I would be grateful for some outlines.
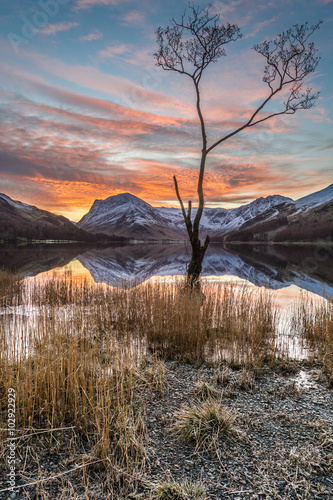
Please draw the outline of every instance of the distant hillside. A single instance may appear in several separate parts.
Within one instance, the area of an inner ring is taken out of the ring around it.
[[[16,241],[23,238],[30,240],[63,240],[86,241],[94,239],[94,237],[86,232],[77,227],[65,217],[56,215],[33,206],[13,200],[4,194],[0,194],[0,240],[9,241]]]
[[[308,241],[328,240],[333,243],[333,200],[311,209],[304,213],[300,213],[289,218],[287,227],[278,232],[274,237],[274,241],[278,242],[287,241]]]
[[[305,209],[294,204],[286,203],[282,204],[277,207],[279,213],[271,217],[268,211],[258,216],[244,224],[236,231],[229,234],[225,237],[225,242],[235,241],[248,242],[253,241],[264,242],[268,241],[277,242],[314,242],[328,239],[332,242],[333,232],[333,200],[327,202],[309,209]]]

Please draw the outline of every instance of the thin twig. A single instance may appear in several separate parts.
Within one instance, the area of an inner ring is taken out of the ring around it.
[[[63,476],[70,473],[97,463],[103,462],[109,459],[106,458],[102,459],[75,467],[75,468],[71,469],[50,477],[49,478],[39,479],[30,483],[25,484],[0,490],[0,494],[1,493],[8,491],[14,491],[23,488],[36,485],[37,484],[48,482]]]

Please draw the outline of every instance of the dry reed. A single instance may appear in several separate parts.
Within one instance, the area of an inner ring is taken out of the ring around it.
[[[327,375],[329,387],[333,388],[333,300],[315,300],[307,294],[302,294],[301,299],[297,305],[294,314],[292,322],[292,326],[294,333],[300,335],[306,348],[310,350],[310,356],[315,361],[322,365],[323,371]]]

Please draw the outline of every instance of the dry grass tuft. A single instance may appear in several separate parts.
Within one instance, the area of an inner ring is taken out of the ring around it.
[[[246,391],[253,391],[255,387],[255,376],[253,372],[245,368],[241,371],[241,372],[236,382],[235,381],[235,385],[238,389]]]
[[[188,407],[181,410],[175,414],[177,421],[174,426],[173,431],[176,437],[190,441],[195,442],[197,450],[208,450],[219,454],[219,441],[223,439],[233,441],[241,436],[241,431],[235,425],[236,415],[230,412],[227,408],[223,408],[215,401],[208,401]]]
[[[150,391],[156,390],[161,396],[168,386],[167,374],[168,372],[164,361],[158,359],[155,355],[152,359],[147,357],[145,357],[141,365],[140,370],[140,374],[144,383],[149,387]]]
[[[215,380],[217,384],[226,385],[230,384],[231,380],[231,371],[229,367],[227,366],[223,366],[222,370],[220,365],[216,370],[215,373]]]
[[[321,450],[311,444],[310,444],[305,447],[297,449],[296,446],[290,450],[290,460],[299,467],[311,473],[314,471],[319,472],[324,472],[323,467],[324,461],[321,454]]]
[[[205,377],[204,376],[198,381],[197,381],[191,393],[195,396],[203,400],[208,399],[215,399],[220,397],[221,396],[220,391],[219,391],[212,385],[208,382],[207,381]]]
[[[150,499],[153,500],[207,500],[207,495],[205,487],[202,483],[197,483],[186,481],[180,483],[175,481],[171,479],[168,479],[156,487]]]
[[[325,430],[320,434],[319,439],[319,446],[324,449],[326,449],[330,451],[333,451],[333,429],[331,428]]]

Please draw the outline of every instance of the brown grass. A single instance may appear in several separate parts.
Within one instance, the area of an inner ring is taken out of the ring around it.
[[[207,495],[205,487],[202,483],[197,483],[186,481],[181,482],[177,482],[171,479],[167,479],[167,480],[160,483],[154,490],[150,500],[203,500],[207,499]]]
[[[10,306],[15,304],[19,304],[22,298],[23,288],[23,282],[20,276],[16,274],[7,272],[0,269],[0,306]]]
[[[212,399],[221,398],[221,392],[219,391],[203,376],[200,380],[197,381],[191,393],[198,398],[203,400],[208,399]]]
[[[322,366],[323,370],[327,377],[329,387],[333,388],[333,300],[315,300],[306,294],[302,294],[302,298],[298,304],[294,313],[293,322],[292,326],[295,333],[301,336],[305,345],[310,351],[310,357]]]
[[[194,442],[196,446],[196,450],[208,450],[214,452],[219,456],[220,454],[220,448],[219,441],[224,439],[233,441],[242,435],[235,423],[236,419],[236,415],[226,408],[221,407],[217,401],[208,400],[202,403],[194,404],[189,407],[184,408],[175,414],[177,420],[174,426],[173,431],[178,438]]]
[[[65,281],[52,287],[52,282],[41,285],[38,294],[36,288],[30,288],[23,307],[4,317],[0,324],[0,335],[1,345],[6,348],[0,353],[0,428],[6,428],[7,403],[8,389],[13,388],[16,393],[16,426],[22,449],[31,444],[41,428],[46,430],[44,437],[51,447],[53,436],[67,448],[74,446],[78,455],[88,448],[91,461],[101,460],[110,471],[117,470],[127,471],[128,487],[132,487],[132,476],[144,464],[146,435],[141,411],[135,396],[142,383],[138,374],[138,350],[129,343],[116,344],[112,329],[101,329],[101,317],[97,315],[97,307],[83,306],[87,301],[81,286],[76,287],[69,281]],[[74,431],[69,441],[68,432],[59,433],[52,430],[70,428]],[[13,324],[16,328],[14,333],[23,342],[12,343]],[[1,453],[5,454],[5,436],[3,436]],[[15,321],[15,314],[27,318],[22,321]],[[121,482],[123,488],[125,483],[122,477]]]

